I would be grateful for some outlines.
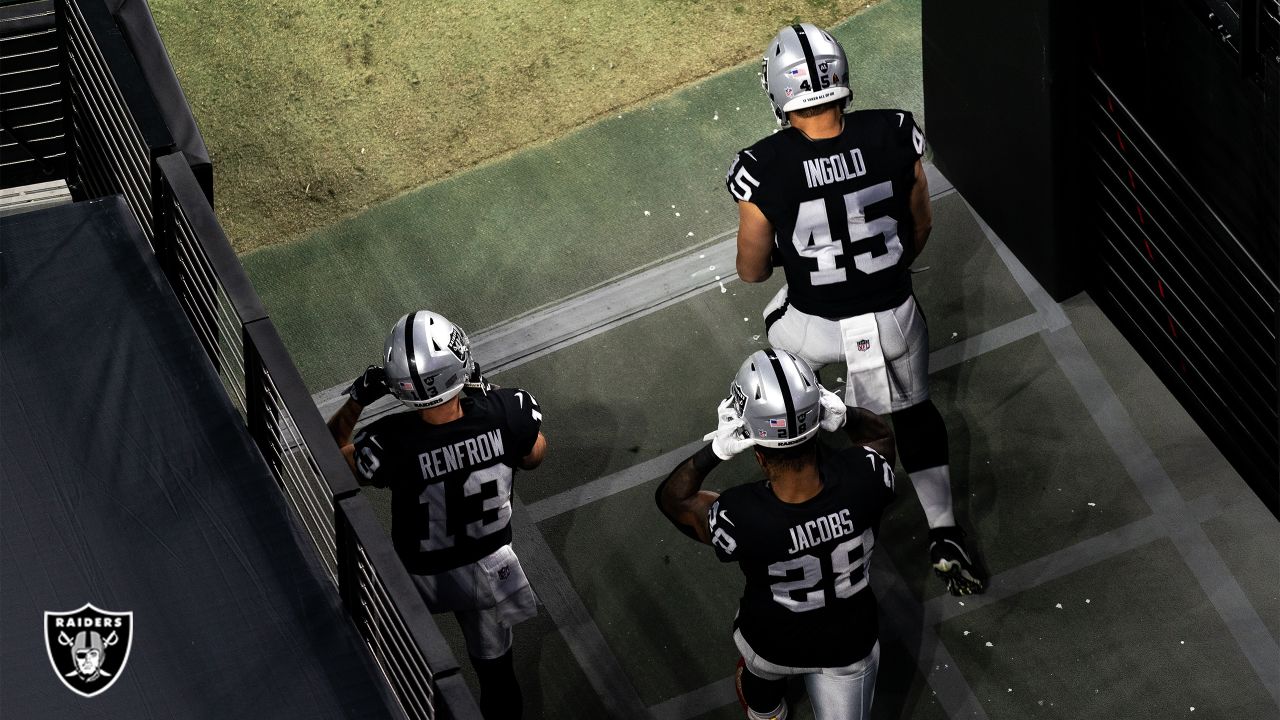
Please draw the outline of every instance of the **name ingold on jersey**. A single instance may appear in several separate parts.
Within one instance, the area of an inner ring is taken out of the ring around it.
[[[500,430],[493,430],[477,436],[420,454],[418,459],[425,479],[432,479],[448,473],[482,464],[505,454]]]
[[[813,188],[865,175],[867,171],[860,149],[855,148],[848,151],[849,160],[846,161],[844,152],[827,157],[803,161],[808,188]]]
[[[856,534],[855,528],[849,516],[851,511],[846,508],[837,513],[832,513],[825,516],[796,525],[790,529],[792,545],[787,554],[792,554],[830,540],[848,535],[851,536]]]

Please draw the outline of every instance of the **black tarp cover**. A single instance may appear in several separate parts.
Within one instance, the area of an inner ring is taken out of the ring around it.
[[[0,718],[354,718],[397,717],[384,685],[314,554],[292,525],[279,490],[258,454],[121,198],[113,197],[0,219]],[[56,676],[45,648],[44,613],[76,610],[86,603],[111,611],[132,611],[134,632],[127,664],[107,691],[88,698],[72,693]]]

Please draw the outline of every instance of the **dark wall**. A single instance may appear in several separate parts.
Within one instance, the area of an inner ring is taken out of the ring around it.
[[[1047,0],[986,0],[982,2],[923,1],[923,63],[927,132],[937,165],[1055,299],[1063,299],[1083,289],[1074,194],[1078,155],[1071,150],[1077,108],[1072,97],[1078,78],[1078,11]]]
[[[1277,480],[1280,475],[1280,131],[1280,61],[1276,50],[1279,24],[1257,0],[985,0],[965,3],[923,0],[923,51],[927,129],[936,163],[1056,300],[1086,289],[1244,477],[1279,516]]]
[[[1243,14],[1237,24],[1219,29],[1218,13],[1231,12],[1228,2],[1148,0],[1108,3],[1095,0],[1088,16],[1088,100],[1094,113],[1087,127],[1093,164],[1084,189],[1093,221],[1088,234],[1096,249],[1089,279],[1090,293],[1274,513],[1280,516],[1280,371],[1280,158],[1279,67],[1273,50],[1254,52],[1248,40],[1268,18]],[[1257,3],[1238,2],[1235,7],[1258,9]]]
[[[1275,62],[1261,64],[1259,75],[1246,70],[1244,58],[1209,25],[1198,3],[1179,0],[1129,0],[1120,3],[1095,0],[1088,25],[1091,43],[1089,63],[1138,119],[1145,130],[1225,224],[1267,268],[1276,269],[1280,237],[1280,155],[1277,145],[1280,123],[1276,102],[1280,99]]]

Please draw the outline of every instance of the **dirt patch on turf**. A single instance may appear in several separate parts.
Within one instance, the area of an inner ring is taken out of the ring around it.
[[[605,1],[533,0],[517,3],[478,3],[455,0],[365,0],[361,2],[282,0],[248,3],[152,0],[152,11],[215,161],[216,210],[238,252],[287,241],[403,192],[537,142],[549,140],[600,117],[668,93],[674,88],[756,57],[780,25],[803,20],[829,27],[878,0],[814,0],[726,3],[709,0]]]

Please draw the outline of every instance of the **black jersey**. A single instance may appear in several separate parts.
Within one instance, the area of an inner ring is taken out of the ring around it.
[[[362,430],[354,439],[356,469],[371,486],[391,488],[392,496],[392,536],[396,549],[409,571],[420,574],[437,573],[476,561],[511,541],[510,517],[513,474],[521,459],[530,453],[537,439],[542,418],[538,404],[526,390],[496,387],[485,394],[464,394],[461,400],[463,417],[440,426],[427,423],[414,411],[381,418]]]
[[[708,520],[718,559],[738,563],[746,582],[735,623],[752,649],[768,662],[789,667],[844,667],[865,658],[878,638],[877,604],[868,583],[869,562],[883,509],[894,496],[892,469],[876,451],[858,447],[836,453],[819,462],[823,488],[814,498],[799,504],[782,503],[764,481],[737,486],[725,491],[708,511]]]
[[[909,203],[915,164],[924,152],[924,138],[909,112],[898,110],[863,110],[845,114],[842,132],[832,139],[810,140],[795,128],[784,129],[739,152],[726,175],[726,185],[735,200],[755,203],[774,227],[774,246],[786,274],[789,303],[807,314],[834,319],[893,308],[905,301],[911,291],[910,274],[904,246],[914,243],[914,224]]]

